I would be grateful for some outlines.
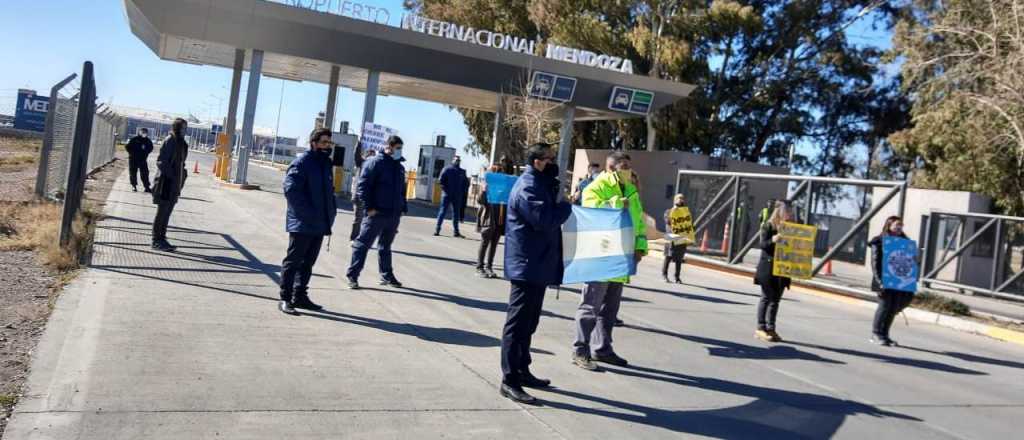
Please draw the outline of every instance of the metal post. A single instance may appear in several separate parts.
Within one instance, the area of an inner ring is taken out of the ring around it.
[[[368,122],[374,122],[375,114],[376,99],[378,94],[379,80],[379,72],[377,71],[369,70],[367,76],[367,82],[364,100],[363,118],[362,120],[363,124],[359,127],[362,134],[363,127]]]
[[[327,104],[325,112],[325,127],[334,132],[334,122],[340,72],[340,67],[336,65],[331,66]]]
[[[74,217],[80,206],[83,191],[95,109],[95,99],[96,93],[93,72],[93,63],[86,61],[83,67],[82,82],[73,143],[72,144],[71,158],[63,207],[59,242],[62,248],[69,242]]]
[[[932,250],[935,247],[936,235],[937,214],[933,214],[929,215],[925,227],[924,237],[921,238],[924,244],[921,262],[923,274],[929,271],[931,266]],[[930,287],[930,283],[922,280],[925,287]]]
[[[897,214],[900,218],[904,218],[905,213],[906,195],[908,186],[908,182],[904,181],[900,186],[900,192],[898,201],[898,205]]]
[[[758,227],[758,232],[754,234],[741,249],[738,253],[729,260],[729,264],[736,264],[740,262],[750,250],[760,239],[760,229],[761,225],[759,222]],[[798,197],[807,189],[808,181],[803,181],[795,189],[793,193],[788,200],[792,200]]]
[[[560,132],[560,138],[557,160],[561,175],[559,178],[561,181],[561,194],[566,194],[572,183],[570,178],[565,177],[568,171],[568,164],[569,154],[572,147],[573,129],[575,110],[575,106],[571,105],[567,105]]]
[[[276,152],[279,135],[280,122],[283,105],[283,101],[285,85],[285,81],[281,79],[281,89],[279,102],[279,106],[276,125],[274,135],[271,158],[271,163],[276,165]],[[329,106],[329,108],[333,108],[333,106]],[[331,90],[337,90],[335,88]],[[331,116],[333,119],[333,114]]]
[[[856,235],[860,230],[864,228],[871,219],[900,191],[898,187],[889,191],[884,198],[863,216],[858,221],[821,259],[817,265],[812,269],[812,277],[816,275],[832,257],[844,247],[850,239]]]
[[[247,92],[243,120],[242,146],[239,150],[238,169],[234,181],[235,184],[246,184],[247,171],[249,154],[254,145],[253,127],[257,105],[264,53],[262,50],[253,50],[250,65]]]
[[[804,222],[806,224],[811,224],[811,212],[813,207],[814,191],[814,185],[813,181],[807,181],[808,185],[807,192],[807,196],[804,203],[804,211],[805,215]]]
[[[722,188],[711,201],[702,211],[700,215],[695,219],[693,223],[695,228],[700,225],[702,221],[708,214],[713,206],[717,203],[719,199],[725,195],[731,183],[739,177],[733,176]]]
[[[490,154],[490,164],[496,164],[504,152],[505,146],[505,132],[504,128],[506,113],[505,102],[505,98],[504,94],[499,93],[497,97],[497,101]]]
[[[225,127],[228,138],[227,152],[225,156],[226,162],[224,165],[225,174],[222,178],[226,181],[230,180],[231,161],[231,157],[238,139],[237,132],[237,113],[240,95],[241,78],[244,68],[245,50],[236,48],[233,70],[229,101],[229,105]]]
[[[996,219],[995,230],[995,237],[993,241],[993,264],[990,279],[990,289],[995,290],[996,285],[1001,269],[1002,246],[1003,220],[1001,219]]]
[[[1004,282],[993,290],[997,293],[1000,292],[1015,282],[1024,275],[1024,270],[1018,272],[1014,275],[1010,277]]]
[[[52,87],[49,99],[48,110],[45,121],[44,136],[42,147],[40,151],[39,165],[35,187],[35,194],[40,197],[45,197],[46,184],[48,176],[49,161],[53,146],[53,138],[55,111],[59,96],[59,90],[76,78],[77,74],[73,73],[63,80]]]
[[[726,244],[726,261],[732,261],[735,254],[735,246],[733,245],[736,240],[734,238],[737,234],[736,225],[737,227],[737,214],[740,195],[740,190],[742,179],[738,177],[733,184],[733,198],[731,206],[732,211],[731,212],[729,224],[729,236],[727,237],[728,241]]]

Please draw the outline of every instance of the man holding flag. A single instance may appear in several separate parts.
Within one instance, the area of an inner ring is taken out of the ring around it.
[[[598,369],[594,360],[624,367],[628,362],[616,354],[612,347],[612,332],[621,302],[623,284],[629,282],[629,276],[588,283],[583,290],[580,304],[575,316],[576,336],[573,346],[573,363],[586,370],[594,371]],[[631,217],[635,236],[634,247],[634,258],[637,265],[646,254],[648,249],[643,218],[643,209],[637,188],[632,182],[631,158],[624,152],[616,151],[606,159],[606,170],[596,177],[583,192],[583,208],[627,209]]]

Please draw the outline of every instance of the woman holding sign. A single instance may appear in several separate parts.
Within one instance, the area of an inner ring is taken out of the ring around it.
[[[893,289],[883,283],[883,275],[884,253],[883,244],[888,237],[907,239],[903,231],[903,220],[897,216],[892,216],[886,219],[881,235],[870,240],[868,244],[871,248],[873,277],[871,285],[872,290],[877,292],[879,299],[873,323],[873,336],[870,342],[883,346],[899,345],[889,338],[889,331],[896,316],[912,302],[913,292]],[[916,265],[916,261],[911,260],[906,263]]]
[[[773,275],[774,256],[776,244],[779,240],[782,223],[790,221],[793,217],[789,204],[783,201],[777,201],[768,221],[763,224],[760,233],[760,244],[761,254],[754,279],[754,283],[761,286],[762,294],[757,311],[757,329],[754,336],[759,339],[770,342],[781,342],[781,338],[775,330],[776,317],[784,290],[790,287],[790,278]]]
[[[477,216],[476,230],[481,234],[481,241],[478,251],[478,262],[476,270],[477,276],[483,278],[498,278],[493,269],[493,263],[498,242],[505,233],[505,221],[506,211],[504,203],[489,203],[486,183],[484,189],[478,196],[477,202],[480,207],[480,211]],[[501,168],[497,165],[492,165],[488,171],[492,173],[501,173]]]
[[[670,284],[669,273],[670,262],[674,264],[675,283],[682,284],[681,276],[681,269],[687,249],[687,245],[693,243],[694,234],[691,216],[689,210],[685,205],[685,197],[682,193],[674,195],[674,206],[664,212],[664,216],[667,232],[667,239],[663,251],[665,257],[663,263],[662,274],[665,282]]]

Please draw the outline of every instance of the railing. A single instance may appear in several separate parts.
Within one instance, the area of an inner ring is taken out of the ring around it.
[[[971,213],[958,213],[933,210],[927,218],[922,258],[922,282],[925,286],[947,288],[995,297],[1020,300],[1024,293],[1024,217],[1016,217]],[[983,273],[968,269],[980,267],[991,267]]]

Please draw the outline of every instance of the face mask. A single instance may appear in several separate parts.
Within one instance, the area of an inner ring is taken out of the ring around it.
[[[402,150],[403,149],[399,148],[398,149],[394,149],[391,155],[393,159],[398,160],[402,159]]]
[[[332,154],[332,149],[316,149],[313,151],[315,151],[319,154],[326,157],[330,157]]]
[[[675,204],[675,206],[680,207],[684,206],[685,203],[681,201],[676,201]]]
[[[142,132],[141,137],[146,138],[148,138],[148,134],[147,133],[143,133]]]
[[[619,179],[621,183],[632,183],[632,174],[633,176],[632,170],[618,170],[617,172]]]

